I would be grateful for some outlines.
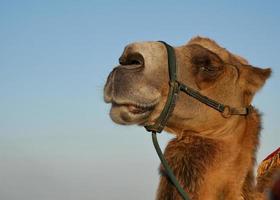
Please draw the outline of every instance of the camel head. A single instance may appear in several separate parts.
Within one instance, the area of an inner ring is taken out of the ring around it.
[[[133,43],[126,46],[123,53],[119,59],[119,65],[113,69],[108,78],[104,90],[104,98],[106,103],[111,103],[111,108],[110,115],[113,121],[120,124],[131,124],[146,125],[153,124],[158,117],[162,110],[166,101],[169,88],[168,63],[166,50],[163,44],[158,42],[142,42],[140,43]],[[175,48],[178,72],[178,80],[192,88],[197,90],[202,94],[221,103],[235,107],[246,107],[250,105],[254,95],[264,84],[266,80],[270,75],[271,69],[263,69],[251,66],[244,58],[233,54],[221,47],[213,41],[206,38],[196,37],[191,40],[185,45]],[[232,124],[238,120],[241,116],[232,116],[229,118],[225,118],[218,112],[184,93],[180,93],[174,110],[167,123],[166,130],[177,134],[186,131],[198,132],[207,135],[211,135],[211,130],[221,129],[227,124]]]

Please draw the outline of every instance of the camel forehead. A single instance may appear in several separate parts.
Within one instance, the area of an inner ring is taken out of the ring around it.
[[[198,36],[193,38],[186,44],[189,45],[196,44],[201,46],[209,50],[217,55],[223,60],[226,62],[232,62],[230,61],[237,62],[238,62],[242,64],[249,64],[249,62],[244,58],[238,55],[232,53],[227,50],[226,48],[222,47],[217,43],[213,40],[211,39]]]

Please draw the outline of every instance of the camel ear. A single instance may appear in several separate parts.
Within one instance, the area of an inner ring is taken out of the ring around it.
[[[241,87],[243,88],[246,95],[247,96],[246,101],[248,103],[250,103],[254,94],[263,87],[263,86],[268,78],[270,77],[271,73],[271,69],[269,68],[263,69],[256,67],[254,67],[249,65],[245,65],[240,69],[241,73],[240,72]]]

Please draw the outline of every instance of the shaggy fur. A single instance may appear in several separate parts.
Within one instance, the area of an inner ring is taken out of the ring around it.
[[[167,146],[164,154],[167,161],[173,170],[174,173],[181,185],[190,193],[194,194],[204,182],[203,179],[203,175],[206,171],[208,167],[212,166],[216,159],[219,151],[219,143],[211,139],[205,139],[194,135],[180,138],[176,138],[169,142]],[[176,199],[180,197],[176,189],[173,185],[169,184],[169,180],[167,175],[162,165],[160,168],[161,180],[158,193],[158,199]]]

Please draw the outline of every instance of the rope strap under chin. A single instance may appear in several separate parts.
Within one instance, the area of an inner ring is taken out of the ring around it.
[[[160,159],[162,164],[164,167],[168,176],[173,184],[184,200],[190,200],[187,194],[183,188],[181,187],[172,171],[172,170],[168,164],[161,150],[157,140],[156,132],[153,131],[152,134],[152,138],[155,149]]]

